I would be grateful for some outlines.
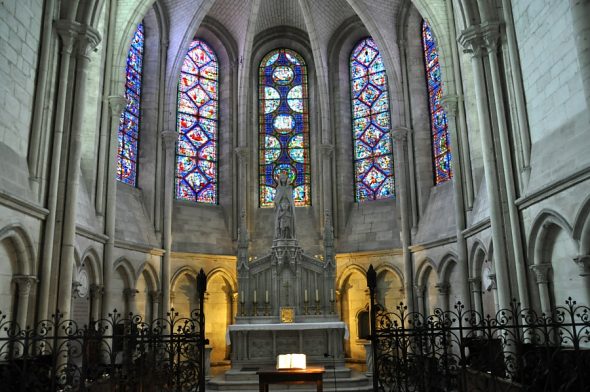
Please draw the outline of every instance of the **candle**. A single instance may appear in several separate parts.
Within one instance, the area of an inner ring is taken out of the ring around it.
[[[240,302],[243,303],[244,303],[244,299],[245,300],[243,289],[240,294]]]
[[[253,297],[253,302],[256,303],[257,301],[257,294],[256,290],[254,290]]]
[[[306,288],[304,291],[304,301],[307,302],[308,300],[308,293]]]
[[[269,294],[268,290],[266,290],[265,295],[266,303],[270,302],[269,301]]]
[[[317,288],[315,291],[315,298],[316,302],[319,302],[319,292]]]
[[[330,300],[332,301],[334,300],[333,293],[333,289],[330,289]]]

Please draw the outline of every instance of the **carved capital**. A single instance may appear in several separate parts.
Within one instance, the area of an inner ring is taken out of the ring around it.
[[[104,285],[92,284],[90,286],[90,294],[92,299],[101,297],[104,293]]]
[[[464,52],[472,55],[472,57],[482,57],[485,53],[484,49],[486,45],[480,26],[471,26],[462,31],[457,38],[457,42],[462,46]]]
[[[18,290],[19,296],[28,296],[33,286],[33,285],[37,283],[37,277],[30,275],[15,275],[12,279],[18,286]]]
[[[331,144],[321,144],[320,147],[320,152],[322,155],[323,156],[329,158],[333,155],[334,151],[334,146]]]
[[[530,270],[534,272],[537,284],[547,284],[548,282],[548,273],[551,268],[551,264],[547,263],[544,263],[540,264],[536,264],[529,266]]]
[[[417,297],[421,298],[424,296],[425,286],[423,285],[414,285],[414,289]]]
[[[157,290],[153,290],[149,292],[149,295],[153,303],[158,303],[159,305],[162,301],[163,296],[161,291]]]
[[[71,54],[72,52],[75,41],[78,34],[76,27],[79,23],[67,20],[57,20],[54,24],[55,29],[62,42],[62,54]]]
[[[250,154],[248,147],[243,146],[241,147],[237,147],[234,149],[234,153],[235,153],[240,165],[246,164],[248,161]]]
[[[460,96],[453,94],[448,94],[442,97],[441,103],[447,115],[455,117],[457,113],[460,100]]]
[[[482,282],[480,277],[474,277],[476,278],[471,278],[470,277],[469,282],[471,286],[471,291],[474,292],[478,293],[482,291]]]
[[[590,255],[579,255],[574,258],[574,262],[578,265],[580,274],[580,276],[590,276]]]
[[[136,294],[140,292],[139,291],[133,288],[127,288],[123,290],[123,292],[124,296],[128,299],[132,299],[135,298]]]
[[[450,284],[448,283],[439,283],[434,286],[438,289],[439,294],[445,296],[449,294],[450,288]]]
[[[126,105],[126,99],[122,96],[114,95],[112,95],[107,98],[109,106],[111,112],[111,116],[115,117],[116,118],[120,118],[121,115]]]
[[[500,26],[498,22],[489,22],[481,25],[481,33],[483,37],[484,43],[488,53],[496,53],[500,36]]]
[[[174,151],[178,137],[178,133],[174,131],[170,130],[166,130],[161,132],[161,136],[164,144],[165,149],[168,151]]]
[[[79,58],[90,60],[90,56],[96,49],[102,38],[99,31],[91,27],[86,25],[82,25],[79,30],[78,34],[77,47],[77,54]]]

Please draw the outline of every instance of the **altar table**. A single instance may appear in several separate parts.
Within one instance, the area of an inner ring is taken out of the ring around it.
[[[257,372],[259,379],[259,392],[269,392],[269,384],[292,384],[315,383],[317,392],[323,392],[323,375],[325,371],[323,367],[309,367],[306,369],[283,369],[279,370],[272,368],[264,369]]]

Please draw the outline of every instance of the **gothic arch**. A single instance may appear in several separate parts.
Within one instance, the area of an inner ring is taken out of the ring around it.
[[[556,229],[565,231],[570,239],[577,244],[577,242],[572,237],[573,230],[567,220],[557,213],[551,210],[544,209],[535,218],[531,227],[528,244],[528,260],[529,264],[539,264],[543,263],[543,251],[547,245],[544,240],[548,234]]]
[[[23,275],[36,275],[35,250],[32,240],[27,231],[22,225],[15,223],[6,226],[0,230],[0,243],[5,240],[9,240],[17,253],[17,264],[13,273]]]
[[[419,266],[416,271],[415,278],[415,285],[424,285],[430,274],[432,273],[436,274],[437,282],[439,276],[437,267],[433,260],[427,257],[419,263]]]
[[[366,276],[366,271],[361,265],[355,264],[351,264],[347,266],[346,266],[342,272],[340,274],[337,279],[336,284],[336,289],[341,290],[343,285],[354,272],[359,272],[362,276]]]
[[[115,261],[113,270],[119,272],[125,283],[125,288],[135,288],[136,276],[137,276],[133,267],[130,261],[123,257],[122,257]]]
[[[144,262],[138,269],[139,274],[136,278],[136,280],[140,278],[142,274],[143,275],[149,290],[152,291],[157,291],[160,286],[159,282],[158,275],[154,266],[149,262]]]
[[[451,269],[458,265],[457,260],[457,255],[452,252],[449,252],[443,256],[439,264],[437,272],[439,279],[439,283],[449,284],[450,280]]]
[[[574,226],[572,232],[572,238],[579,243],[579,255],[585,255],[590,253],[590,196],[585,199],[577,213],[574,222]]]
[[[473,244],[471,248],[469,260],[470,262],[470,270],[471,278],[475,278],[480,277],[481,273],[482,263],[487,259],[489,260],[486,249],[483,243],[478,239],[476,239]]]
[[[94,246],[89,246],[82,254],[81,259],[82,263],[87,265],[92,275],[91,277],[92,279],[90,283],[99,285],[102,284],[102,277],[103,279],[100,257],[98,252]]]
[[[172,276],[170,284],[170,291],[174,291],[179,279],[184,275],[188,275],[191,277],[196,278],[196,277],[198,273],[193,267],[186,265],[181,267],[180,267]]]
[[[401,270],[397,266],[390,264],[385,263],[378,265],[375,269],[377,275],[381,274],[383,272],[389,272],[396,276],[400,281],[402,285],[402,287],[405,287],[405,282],[403,274]]]
[[[207,273],[207,281],[211,280],[214,276],[218,275],[222,277],[230,286],[230,288],[233,292],[237,292],[237,283],[235,279],[228,270],[222,267],[218,267],[213,269]]]

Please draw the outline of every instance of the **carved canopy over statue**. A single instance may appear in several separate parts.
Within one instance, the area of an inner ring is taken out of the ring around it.
[[[292,186],[288,182],[287,177],[285,173],[280,173],[278,184],[274,201],[275,209],[275,239],[296,239],[295,226],[295,214],[293,194]]]

